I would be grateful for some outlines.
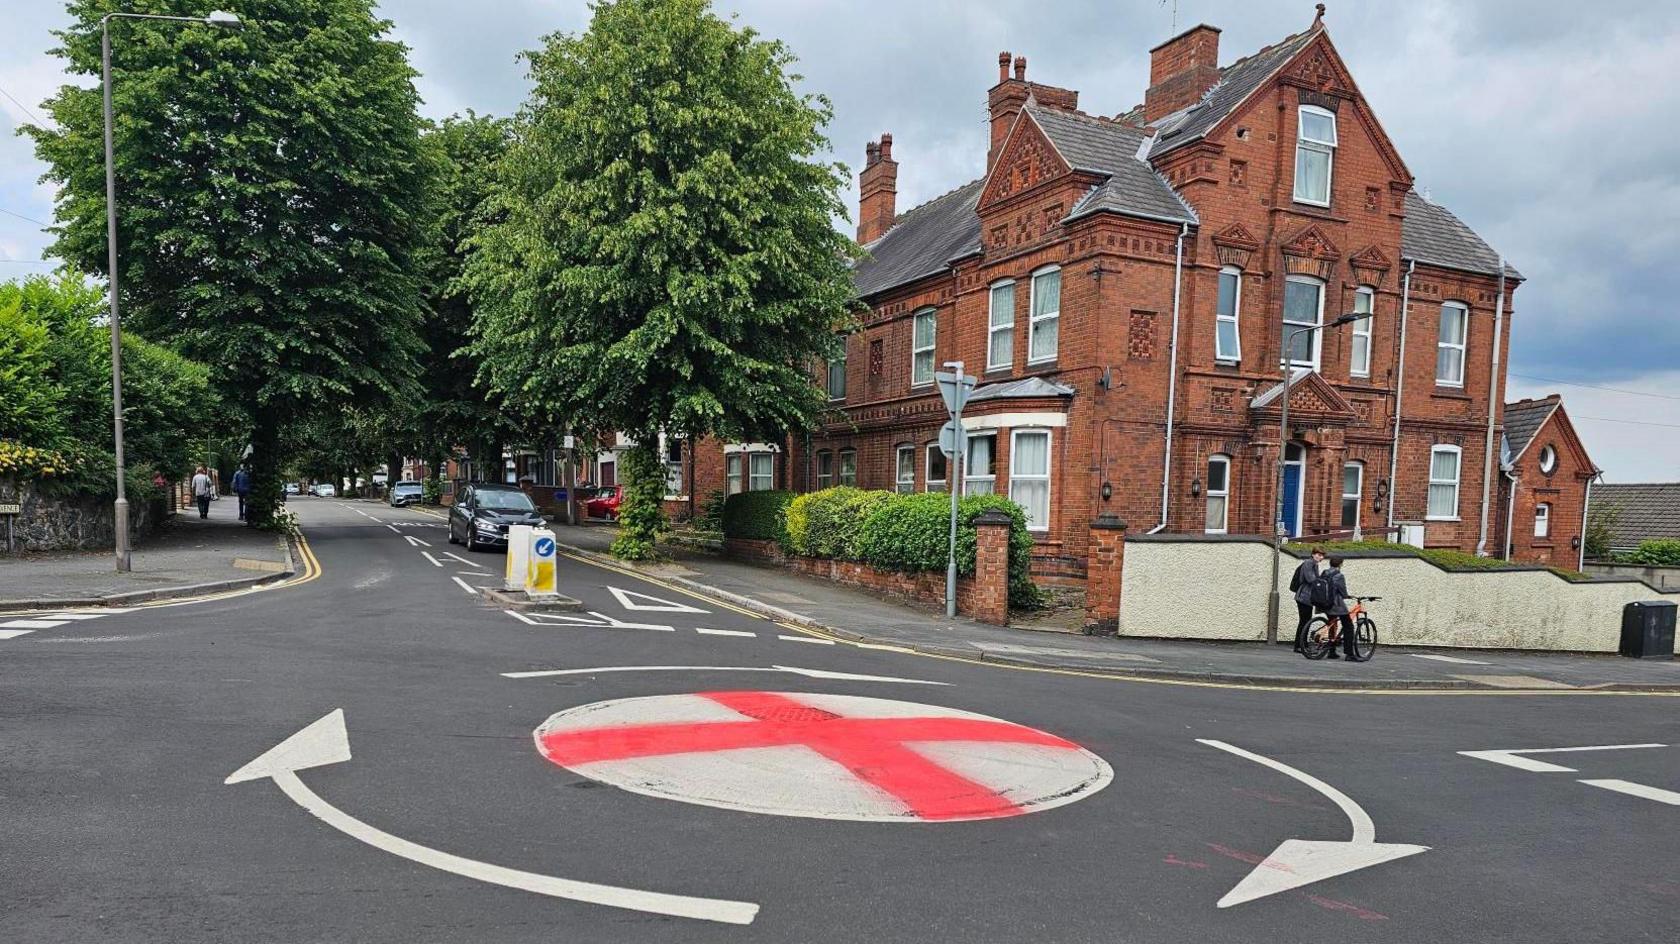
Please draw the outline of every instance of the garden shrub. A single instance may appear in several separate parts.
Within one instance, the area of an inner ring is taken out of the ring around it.
[[[1631,563],[1649,566],[1680,566],[1680,540],[1670,539],[1650,539],[1641,542],[1635,550],[1623,556],[1621,560]]]
[[[723,506],[722,529],[726,538],[776,541],[786,546],[787,536],[784,512],[793,496],[791,492],[775,490],[745,491],[727,497]]]
[[[878,568],[911,572],[945,570],[948,552],[950,501],[946,493],[897,494],[879,491],[879,498],[861,525],[855,540],[856,557]],[[957,561],[959,575],[972,576],[975,570],[977,536],[974,519],[986,511],[999,510],[1012,517],[1008,558],[1010,606],[1023,609],[1035,607],[1041,602],[1040,590],[1030,580],[1030,561],[1033,539],[1027,530],[1024,510],[1002,495],[977,495],[960,498],[958,508]]]
[[[854,560],[861,558],[856,543],[863,524],[877,506],[891,498],[894,493],[862,490],[848,486],[840,486],[798,496],[790,505],[787,513],[790,548],[796,553],[812,557]]]

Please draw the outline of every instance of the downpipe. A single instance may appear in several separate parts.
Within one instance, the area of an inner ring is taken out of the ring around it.
[[[1394,421],[1391,450],[1391,464],[1388,479],[1389,493],[1387,499],[1386,531],[1389,540],[1393,540],[1398,492],[1397,478],[1405,370],[1406,343],[1409,312],[1409,292],[1416,259],[1409,261],[1403,279],[1396,375]]]
[[[1168,520],[1176,397],[1176,388],[1182,284],[1183,252],[1184,241],[1188,232],[1188,223],[1183,223],[1175,244],[1175,267],[1169,365],[1169,385],[1166,418],[1161,498],[1160,522],[1146,533],[1156,534],[1167,528]]]
[[[1501,255],[1499,262],[1498,296],[1496,302],[1496,316],[1493,338],[1492,366],[1490,372],[1488,413],[1484,448],[1483,477],[1480,514],[1479,537],[1475,554],[1480,557],[1489,556],[1486,547],[1487,543],[1490,494],[1492,482],[1493,446],[1493,433],[1500,404],[1500,378],[1506,286],[1505,261]]]

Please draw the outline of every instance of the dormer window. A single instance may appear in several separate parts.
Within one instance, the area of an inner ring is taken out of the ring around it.
[[[1298,133],[1294,189],[1294,201],[1328,207],[1330,203],[1330,192],[1334,155],[1337,144],[1336,118],[1334,114],[1317,106],[1301,105],[1298,114]]]

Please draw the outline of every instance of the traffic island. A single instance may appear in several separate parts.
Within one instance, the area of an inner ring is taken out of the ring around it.
[[[500,608],[520,610],[526,612],[580,612],[583,608],[581,601],[562,594],[543,595],[534,597],[522,589],[509,590],[500,588],[484,587],[479,590],[486,601]]]

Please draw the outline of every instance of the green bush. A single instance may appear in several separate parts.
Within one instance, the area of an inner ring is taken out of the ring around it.
[[[1625,555],[1622,559],[1630,563],[1652,566],[1680,566],[1680,540],[1670,539],[1649,539],[1641,542],[1635,550]]]
[[[657,556],[656,546],[657,536],[668,529],[662,504],[665,488],[665,469],[653,445],[639,445],[622,453],[619,469],[623,487],[621,504],[618,513],[619,534],[609,549],[613,556],[625,560],[651,560]],[[652,437],[644,437],[643,442],[652,442]]]
[[[855,560],[861,558],[856,542],[863,523],[877,506],[891,498],[893,493],[881,491],[867,491],[848,486],[841,486],[798,496],[790,504],[786,514],[790,549],[795,553],[813,557]]]
[[[1375,540],[1308,543],[1291,543],[1286,545],[1287,549],[1299,555],[1306,555],[1313,547],[1321,547],[1330,555],[1350,555],[1356,557],[1363,552],[1385,552],[1392,555],[1403,555],[1421,558],[1450,571],[1492,571],[1518,569],[1532,569],[1534,565],[1509,561],[1495,557],[1481,557],[1474,554],[1451,549],[1435,548],[1419,548],[1413,545]]]
[[[757,540],[773,540],[787,547],[785,511],[793,496],[792,492],[767,490],[743,492],[728,496],[724,504],[722,518],[722,531],[726,538]]]
[[[694,525],[697,530],[713,532],[722,532],[723,509],[726,499],[726,493],[721,489],[715,489],[707,495],[700,505],[699,513],[696,517]]]
[[[945,570],[948,557],[950,514],[949,495],[942,493],[899,494],[880,492],[854,538],[855,557],[882,569],[916,572]],[[1011,500],[999,495],[977,495],[960,498],[958,507],[957,562],[959,575],[971,576],[975,571],[976,549],[975,518],[987,511],[998,510],[1012,517],[1008,562],[1011,606],[1024,609],[1040,605],[1040,591],[1030,580],[1030,562],[1033,540],[1026,528],[1025,512]]]

